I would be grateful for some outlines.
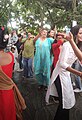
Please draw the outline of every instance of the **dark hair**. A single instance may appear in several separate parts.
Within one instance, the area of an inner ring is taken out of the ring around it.
[[[11,48],[11,52],[13,48],[15,51],[15,49],[16,48],[12,46]]]
[[[48,32],[47,37],[51,37],[50,34],[51,31],[54,31],[54,29],[50,29]],[[54,39],[54,35],[52,38]]]
[[[47,36],[47,37],[51,37],[48,35],[50,34],[50,30],[49,29]]]
[[[8,43],[8,38],[6,41],[4,38],[5,30],[2,28],[0,28],[0,50],[5,49]]]
[[[73,27],[72,26],[71,30],[70,30],[73,35],[75,43],[77,42],[76,39],[76,37],[78,33],[80,28],[82,28],[82,25],[77,25]]]
[[[18,34],[18,37],[22,37],[22,35],[20,34]]]
[[[48,31],[48,29],[43,27],[42,26],[41,31],[47,30],[45,31]]]

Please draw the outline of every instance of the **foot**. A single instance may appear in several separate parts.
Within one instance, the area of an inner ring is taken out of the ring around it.
[[[44,90],[47,91],[48,87],[46,86],[44,86]]]
[[[77,88],[73,90],[75,91],[73,92],[78,92],[76,93],[81,92],[82,92],[82,89]]]

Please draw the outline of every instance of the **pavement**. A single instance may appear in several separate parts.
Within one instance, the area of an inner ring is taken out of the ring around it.
[[[14,72],[13,75],[13,81],[15,82],[19,89],[21,93],[25,100],[27,107],[27,109],[23,111],[23,116],[24,120],[53,120],[58,106],[58,103],[52,102],[52,100],[50,104],[46,104],[45,99],[46,92],[43,88],[43,90],[38,90],[38,86],[37,81],[34,76],[34,78],[28,78],[26,79],[22,77],[22,72]],[[82,120],[82,92],[78,93],[75,93],[76,100],[76,104],[75,105],[70,111],[70,120]]]

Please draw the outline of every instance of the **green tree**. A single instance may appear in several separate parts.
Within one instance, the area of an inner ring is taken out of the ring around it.
[[[13,7],[13,10],[12,10],[14,14],[12,17],[11,13],[9,19],[11,20],[10,18],[14,17],[17,22],[18,26],[20,23],[20,29],[26,29],[31,30],[31,29],[35,32],[39,26],[43,26],[45,24],[50,24],[53,28],[56,24],[59,27],[64,27],[66,25],[70,26],[72,21],[72,20],[76,20],[80,23],[81,19],[82,9],[81,11],[82,5],[81,0],[16,0]]]
[[[9,0],[0,0],[0,25],[8,26],[7,25],[8,21],[12,18],[12,2]]]

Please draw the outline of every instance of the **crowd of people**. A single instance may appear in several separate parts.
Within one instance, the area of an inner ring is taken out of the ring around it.
[[[23,31],[23,33],[17,34],[15,30],[12,31],[11,34],[5,34],[5,30],[4,28],[0,28],[0,83],[1,81],[0,88],[0,120],[11,120],[11,112],[13,111],[13,115],[12,113],[13,118],[12,120],[16,120],[16,116],[19,117],[20,115],[20,120],[22,120],[21,112],[17,109],[17,105],[16,100],[14,97],[15,95],[15,88],[19,96],[19,98],[21,102],[20,106],[21,110],[26,108],[25,102],[14,82],[12,80],[12,73],[15,71],[19,72],[23,72],[23,78],[31,78],[35,77],[38,83],[38,90],[42,90],[43,88],[46,92],[46,96],[45,97],[46,103],[49,103],[49,100],[50,96],[53,96],[54,102],[56,97],[59,102],[59,104],[55,115],[54,120],[61,120],[59,119],[65,120],[69,120],[69,111],[75,104],[75,99],[74,90],[70,74],[71,73],[75,74],[75,78],[76,88],[78,88],[81,93],[82,87],[81,81],[82,75],[82,71],[81,73],[82,65],[82,51],[81,53],[82,47],[82,26],[78,25],[72,27],[69,34],[68,35],[64,32],[58,32],[54,29],[49,31],[48,30],[44,28],[40,29],[39,34],[36,36],[29,32]],[[4,106],[2,111],[2,105]],[[73,66],[74,63],[74,68]],[[18,115],[17,113],[18,110]],[[4,117],[3,115],[4,112]]]

